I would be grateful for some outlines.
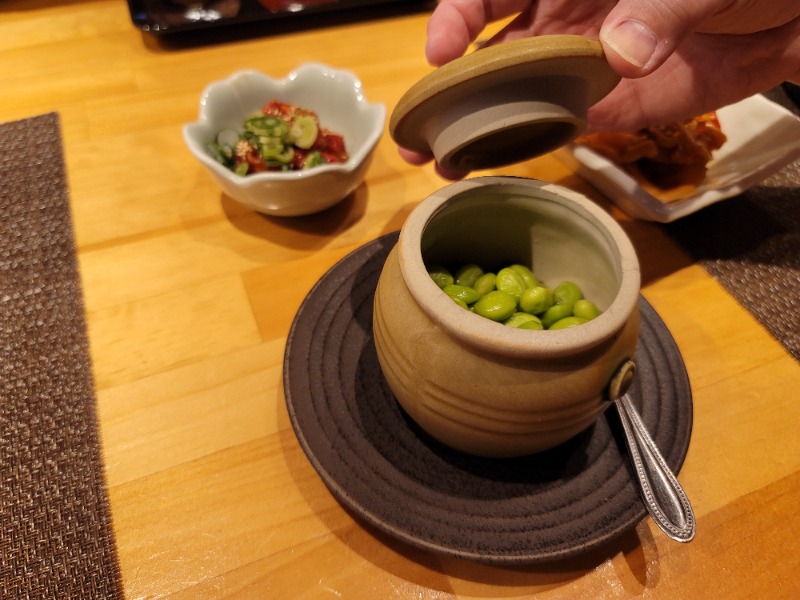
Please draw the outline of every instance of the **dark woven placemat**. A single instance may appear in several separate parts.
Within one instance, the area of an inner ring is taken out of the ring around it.
[[[101,453],[82,296],[76,258],[58,116],[49,114],[0,125],[0,486],[0,599],[114,599],[123,597]]]
[[[800,161],[797,161],[739,196],[708,207],[665,227],[723,287],[767,329],[796,359],[800,360]],[[796,113],[800,112],[780,87],[765,95]],[[715,307],[707,307],[710,315]]]

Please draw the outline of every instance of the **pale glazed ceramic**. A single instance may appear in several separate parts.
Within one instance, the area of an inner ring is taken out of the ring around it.
[[[432,72],[412,86],[399,101],[390,119],[390,134],[400,146],[425,154],[432,154],[444,168],[461,171],[470,171],[510,164],[556,149],[571,141],[585,129],[587,110],[615,87],[620,80],[605,60],[601,44],[596,40],[574,35],[552,35],[520,39],[485,47],[450,62]]]
[[[317,63],[305,63],[282,79],[276,79],[252,70],[238,71],[225,80],[211,83],[201,95],[199,120],[183,127],[183,137],[190,151],[210,173],[228,196],[259,212],[277,216],[298,216],[318,212],[337,204],[361,184],[370,165],[375,148],[383,133],[387,109],[383,105],[368,102],[361,83],[354,73]],[[240,130],[244,119],[252,112],[274,99],[310,109],[318,114],[322,126],[343,136],[349,155],[347,163],[326,165],[306,170],[287,172],[268,172],[239,176],[214,160],[206,150],[206,145],[223,129]]]
[[[603,210],[584,197],[562,187],[533,180],[504,177],[483,177],[456,182],[429,196],[410,214],[383,268],[375,294],[373,330],[377,354],[387,382],[403,409],[429,434],[451,447],[476,455],[504,457],[525,455],[554,447],[589,427],[608,405],[607,390],[621,365],[634,354],[638,333],[639,265],[633,246],[619,225]],[[556,331],[519,330],[487,320],[456,305],[427,275],[425,261],[449,265],[475,262],[492,269],[515,262],[531,265],[539,278],[552,286],[565,279],[574,280],[604,313],[584,325]]]

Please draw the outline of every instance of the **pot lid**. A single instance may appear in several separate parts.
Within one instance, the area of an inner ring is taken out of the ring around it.
[[[409,89],[399,101],[390,119],[390,135],[399,146],[425,154],[432,154],[444,169],[460,171],[470,171],[498,167],[518,162],[552,151],[573,140],[585,130],[587,109],[607,95],[621,80],[607,62],[599,41],[576,35],[550,35],[518,39],[482,48],[448,63],[425,76]]]

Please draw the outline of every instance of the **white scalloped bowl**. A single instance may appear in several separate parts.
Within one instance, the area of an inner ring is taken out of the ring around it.
[[[375,148],[383,133],[386,114],[385,105],[367,102],[360,80],[352,72],[317,63],[305,63],[282,79],[276,79],[253,70],[242,70],[221,81],[214,82],[205,88],[200,100],[200,111],[198,121],[183,126],[183,137],[190,151],[209,172],[228,196],[258,212],[279,216],[299,216],[319,212],[340,202],[361,185],[371,162]],[[318,166],[304,171],[258,173],[240,177],[213,159],[205,147],[222,129],[240,129],[246,116],[274,98],[315,111],[318,115],[322,126],[344,137],[349,156],[347,163]]]

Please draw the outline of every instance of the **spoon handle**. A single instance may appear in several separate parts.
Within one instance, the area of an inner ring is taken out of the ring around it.
[[[658,526],[671,538],[680,542],[690,542],[696,534],[696,524],[693,509],[682,487],[666,463],[646,429],[637,411],[627,394],[623,394],[615,401],[624,430],[630,454],[640,485],[640,491],[647,510]]]

